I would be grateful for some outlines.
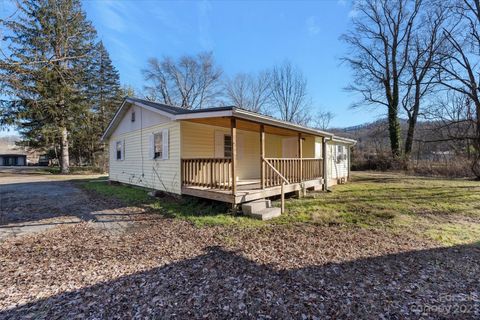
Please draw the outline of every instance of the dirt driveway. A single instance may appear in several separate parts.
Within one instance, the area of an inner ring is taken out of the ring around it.
[[[73,224],[85,221],[91,222],[97,227],[106,228],[113,231],[120,231],[132,225],[128,215],[136,213],[126,209],[118,203],[104,199],[95,198],[78,187],[79,180],[98,179],[102,177],[98,175],[87,176],[83,175],[75,175],[63,176],[40,173],[33,168],[2,168],[0,172],[0,241],[10,237],[19,236],[45,230],[63,224]]]

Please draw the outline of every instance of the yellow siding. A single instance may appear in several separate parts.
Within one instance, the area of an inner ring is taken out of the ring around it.
[[[185,121],[181,123],[181,134],[182,138],[181,153],[181,158],[211,158],[216,157],[215,152],[215,132],[221,132],[224,134],[229,134],[231,129]],[[237,179],[252,179],[260,177],[260,141],[259,132],[238,130],[237,159]],[[269,134],[266,134],[265,141],[265,154],[267,158],[282,158],[282,140],[287,137]],[[315,137],[306,137],[303,144],[303,158],[315,158]]]
[[[221,132],[225,134],[230,134],[230,129],[226,128],[207,125],[189,122],[181,122],[182,146],[182,158],[198,158],[207,157],[211,158],[215,157],[215,132]],[[260,150],[259,133],[249,131],[237,130],[237,179],[250,179],[259,178],[260,174]]]
[[[307,136],[303,142],[302,149],[303,157],[306,158],[315,158],[315,137],[311,136],[308,137]]]
[[[116,135],[110,138],[110,180],[137,185],[158,190],[168,191],[172,193],[181,194],[180,161],[180,123],[170,121],[170,122]],[[149,136],[155,132],[160,132],[164,128],[169,128],[169,158],[165,160],[157,159],[150,159],[149,153]],[[124,160],[115,160],[115,142],[125,140],[125,151]]]
[[[282,156],[282,137],[277,135],[267,134],[266,133],[265,142],[265,152],[266,158],[281,158]]]

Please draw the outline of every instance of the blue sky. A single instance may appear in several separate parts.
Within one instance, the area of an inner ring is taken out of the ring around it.
[[[353,12],[350,1],[319,1],[189,1],[185,2],[147,1],[83,1],[84,8],[97,29],[99,36],[104,42],[109,51],[115,66],[119,69],[122,83],[141,89],[144,84],[141,71],[149,57],[161,57],[165,55],[176,57],[185,54],[193,54],[203,51],[212,51],[217,61],[227,76],[240,72],[254,72],[270,67],[287,59],[301,68],[308,80],[309,92],[312,96],[315,107],[332,112],[336,115],[331,125],[341,127],[360,124],[364,122],[374,120],[379,115],[365,109],[353,110],[349,107],[356,97],[342,90],[351,80],[350,71],[346,65],[341,65],[339,58],[346,53],[346,48],[339,38],[347,29]]]
[[[146,65],[147,58],[167,56],[177,57],[184,54],[194,54],[204,51],[212,51],[217,61],[227,76],[240,72],[254,72],[270,67],[287,59],[302,69],[308,80],[308,88],[315,107],[336,114],[331,126],[340,127],[355,125],[376,119],[380,115],[366,109],[353,110],[348,107],[356,99],[354,95],[343,90],[352,77],[347,65],[341,65],[339,58],[346,53],[346,48],[339,38],[348,28],[353,11],[349,0],[300,1],[189,1],[185,2],[149,1],[98,1],[88,0],[82,2],[88,17],[93,23],[110,54],[113,62],[119,71],[122,84],[129,85],[141,90],[144,84],[141,71]],[[0,10],[7,12],[5,4]]]

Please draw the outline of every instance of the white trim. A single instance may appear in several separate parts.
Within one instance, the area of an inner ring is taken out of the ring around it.
[[[122,102],[122,104],[115,114],[109,125],[105,131],[101,138],[101,141],[103,141],[110,136],[111,132],[109,132],[113,129],[112,127],[117,125],[116,121],[120,113],[126,113],[122,111],[124,111],[125,105],[127,102],[138,106],[166,117],[170,119],[170,120],[174,120],[174,116],[170,113],[162,111],[144,104],[139,102],[133,101],[127,98]]]
[[[357,141],[352,139],[337,136],[333,136],[332,141],[335,142],[343,143],[351,145],[356,145]]]
[[[272,118],[268,116],[261,115],[244,110],[234,109],[233,116],[242,119],[260,122],[265,124],[288,129],[296,131],[300,131],[306,133],[312,134],[318,136],[325,136],[333,138],[333,134],[324,131],[313,129],[307,128],[303,126],[295,124],[285,121]]]
[[[131,101],[131,103],[135,104],[138,106],[142,107],[146,109],[164,116],[170,119],[170,120],[174,120],[175,116],[170,113],[160,110],[157,109],[141,103],[139,102]]]
[[[289,122],[277,119],[267,116],[248,111],[242,109],[232,108],[232,110],[208,111],[209,110],[175,115],[171,113],[154,108],[140,102],[130,100],[129,98],[125,98],[121,106],[105,131],[101,139],[103,142],[111,133],[112,127],[117,125],[117,118],[122,112],[127,102],[138,106],[164,116],[173,121],[178,120],[199,119],[203,118],[226,117],[236,117],[240,119],[248,120],[258,122],[269,125],[318,136],[328,137],[328,139],[352,145],[356,144],[356,140],[336,136],[333,134],[320,130],[308,128]]]
[[[125,99],[122,103],[120,107],[115,114],[113,118],[110,122],[109,125],[105,131],[101,138],[101,141],[104,141],[107,135],[108,132],[109,134],[110,129],[114,123],[118,115],[123,108],[125,104],[127,101],[127,99]]]
[[[232,112],[231,110],[227,110],[225,111],[212,111],[198,112],[183,114],[181,114],[174,116],[174,120],[181,120],[196,119],[202,118],[223,117],[228,117],[232,116]]]

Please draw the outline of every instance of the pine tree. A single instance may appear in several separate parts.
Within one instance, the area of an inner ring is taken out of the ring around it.
[[[101,40],[96,46],[92,61],[88,68],[88,81],[89,87],[87,88],[90,104],[90,113],[91,131],[88,137],[90,140],[90,147],[91,163],[96,162],[93,157],[106,159],[107,151],[104,144],[99,143],[101,137],[121,102],[123,93],[120,86],[119,73],[113,65],[109,55]]]
[[[0,58],[0,80],[4,96],[8,97],[2,104],[2,122],[16,125],[25,139],[30,139],[39,145],[52,138],[60,147],[61,157],[60,161],[62,174],[69,172],[69,157],[70,131],[88,118],[88,107],[84,81],[88,78],[85,73],[85,66],[89,64],[91,53],[94,48],[95,30],[87,19],[79,0],[19,0],[18,5],[18,15],[12,20],[0,20],[0,25],[8,30],[3,40],[7,45],[8,56]]]

